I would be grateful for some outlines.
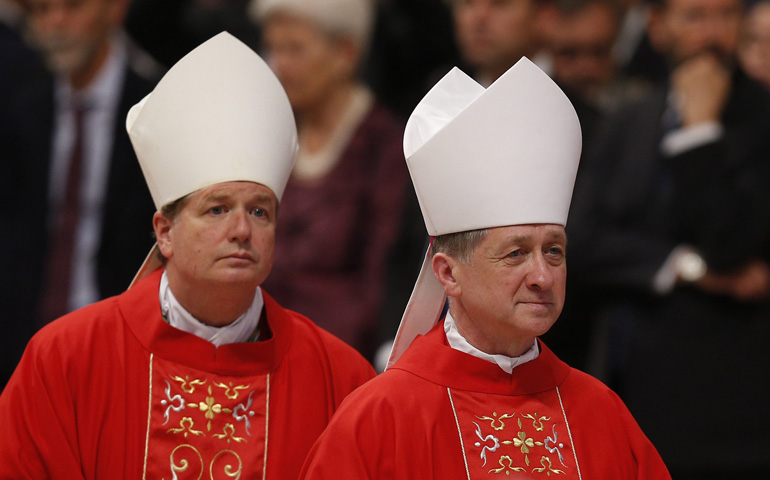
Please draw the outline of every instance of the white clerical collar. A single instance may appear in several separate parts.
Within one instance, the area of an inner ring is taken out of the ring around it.
[[[444,329],[449,345],[456,350],[469,354],[473,356],[496,364],[507,373],[511,374],[514,368],[537,358],[539,354],[539,348],[536,340],[530,349],[522,355],[518,357],[510,357],[500,354],[488,354],[478,349],[472,345],[459,333],[454,320],[448,311],[444,323]]]
[[[169,287],[167,274],[164,270],[160,283],[159,296],[163,316],[171,326],[195,335],[217,346],[248,341],[256,329],[259,322],[264,302],[260,287],[256,289],[254,301],[247,311],[232,323],[222,327],[216,327],[205,325],[191,315],[178,301]]]

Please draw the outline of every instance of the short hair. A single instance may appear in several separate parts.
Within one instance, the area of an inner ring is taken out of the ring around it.
[[[160,212],[163,217],[171,221],[175,221],[182,210],[187,203],[192,194],[188,194],[161,207]],[[165,266],[167,259],[158,248],[157,253],[158,258]],[[154,232],[152,236],[155,236]]]
[[[432,245],[433,253],[444,253],[465,263],[470,262],[470,257],[474,250],[486,236],[488,229],[479,229],[447,234],[434,237]]]

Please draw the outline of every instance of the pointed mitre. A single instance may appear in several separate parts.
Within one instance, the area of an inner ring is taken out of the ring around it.
[[[210,39],[186,55],[168,71],[151,93],[129,111],[126,126],[153,199],[156,209],[206,186],[229,181],[250,181],[266,185],[280,200],[294,163],[297,147],[297,133],[291,106],[279,81],[264,61],[251,49],[228,33],[223,32]]]
[[[185,56],[168,71],[149,95],[132,107],[127,116],[126,127],[157,210],[197,190],[219,183],[234,181],[251,181],[269,187],[280,201],[295,161],[297,149],[297,131],[291,106],[281,84],[265,62],[252,49],[224,31],[205,42]],[[160,265],[155,254],[157,244],[148,256],[131,285]]]
[[[503,226],[547,223],[565,225],[578,166],[582,142],[580,125],[574,109],[567,97],[551,79],[528,59],[523,58],[486,89],[455,67],[431,89],[417,106],[407,122],[404,138],[405,156],[428,233],[432,236]],[[417,335],[427,333],[439,319],[445,300],[444,290],[432,274],[429,250],[395,339],[388,366],[397,360]]]

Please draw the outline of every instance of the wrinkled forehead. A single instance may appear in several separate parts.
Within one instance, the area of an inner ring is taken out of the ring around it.
[[[566,243],[567,239],[566,231],[563,225],[556,224],[527,224],[523,225],[514,225],[490,228],[488,236],[490,243],[505,244],[538,243],[554,243],[552,242]]]

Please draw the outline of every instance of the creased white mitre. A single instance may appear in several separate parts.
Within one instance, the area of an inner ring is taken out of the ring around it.
[[[486,89],[455,67],[431,89],[417,106],[407,122],[404,138],[405,156],[428,232],[432,236],[493,227],[544,223],[566,225],[567,217],[582,146],[581,129],[575,110],[566,96],[550,78],[528,59],[523,58]],[[438,320],[445,300],[444,290],[432,274],[429,250],[398,331],[388,364],[392,365],[418,335],[427,333]]]
[[[482,228],[539,223],[566,224],[569,207],[581,149],[581,130],[574,108],[565,95],[550,78],[528,59],[523,58],[486,89],[455,67],[439,81],[417,106],[407,122],[404,138],[405,155],[429,235],[433,236]]]
[[[280,201],[296,158],[297,146],[297,130],[291,107],[282,86],[265,62],[252,49],[224,31],[205,42],[185,56],[170,69],[149,95],[132,107],[127,116],[126,127],[157,210],[167,204],[207,186],[230,181],[249,181],[268,186]],[[156,243],[132,282],[131,286],[162,264],[156,254]]]
[[[170,69],[151,93],[128,112],[126,127],[157,209],[203,187],[230,181],[251,181],[268,186],[280,200],[294,163],[297,149],[297,133],[293,114],[287,97],[277,78],[263,60],[251,49],[228,33],[222,32],[189,53]]]

